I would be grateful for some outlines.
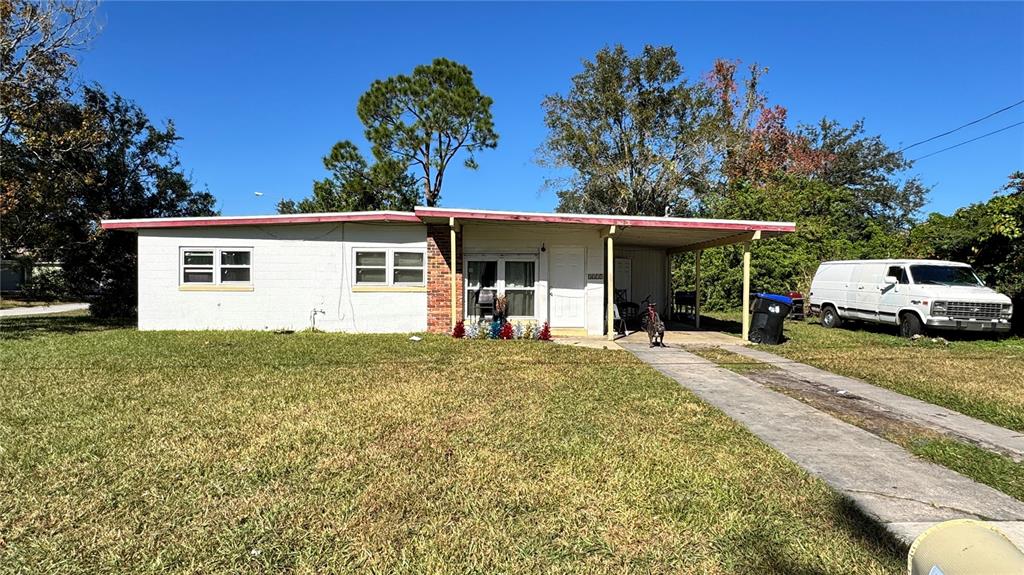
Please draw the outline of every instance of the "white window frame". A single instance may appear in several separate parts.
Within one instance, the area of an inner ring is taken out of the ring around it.
[[[390,265],[388,272],[388,279],[392,285],[401,286],[425,286],[427,270],[427,258],[425,250],[397,248],[395,248],[389,252],[388,262]],[[421,255],[421,266],[401,266],[395,265],[395,253],[411,254],[413,253]],[[396,269],[401,270],[410,270],[417,269],[421,271],[421,280],[412,282],[399,282],[394,279],[394,273]]]
[[[254,248],[246,246],[228,246],[224,247],[193,246],[179,248],[179,266],[178,273],[180,286],[215,286],[219,285],[232,286],[253,286],[253,281],[255,264],[254,257]],[[212,265],[185,265],[185,252],[212,252],[213,260]],[[221,252],[249,252],[249,265],[228,264],[224,266],[221,262]],[[221,281],[221,268],[228,269],[248,268],[250,279],[246,281]],[[210,270],[212,274],[212,282],[185,282],[185,268]]]
[[[530,262],[534,263],[534,285],[530,287],[513,287],[511,291],[532,291],[534,295],[533,302],[533,315],[517,316],[508,316],[508,319],[513,321],[534,320],[538,319],[538,285],[540,281],[539,274],[539,257],[532,255],[498,254],[471,254],[464,258],[463,302],[470,302],[469,293],[479,286],[470,286],[468,282],[468,267],[470,261],[497,261],[497,276],[494,288],[497,296],[506,295],[506,262],[515,261]],[[475,310],[468,309],[468,305],[463,305],[465,319],[476,319]]]
[[[228,248],[217,248],[217,256],[215,263],[217,268],[216,279],[218,284],[223,285],[252,285],[253,269],[253,250],[250,248]],[[222,264],[222,252],[247,252],[249,255],[249,265],[233,264]],[[222,280],[222,275],[221,271],[224,269],[245,269],[246,267],[249,271],[249,280],[239,281],[230,281]]]
[[[427,277],[427,256],[426,249],[417,247],[390,247],[362,246],[352,248],[352,268],[353,272],[352,281],[352,286],[397,287],[426,287]],[[382,266],[358,266],[358,257],[359,253],[385,253],[385,264],[383,268],[385,272],[385,282],[376,282],[358,281],[358,268],[369,268],[380,269]],[[394,277],[394,269],[421,269],[421,281],[415,282],[395,282]],[[415,253],[421,256],[422,266],[394,266],[396,253]]]
[[[216,285],[217,275],[216,266],[218,254],[214,248],[181,248],[179,256],[179,284],[199,286],[208,285]],[[185,260],[185,255],[189,252],[194,252],[209,253],[211,261],[210,265],[198,265],[192,264],[186,265]],[[186,269],[204,272],[208,270],[212,279],[208,282],[185,282]]]
[[[355,248],[353,251],[353,285],[360,286],[385,286],[389,285],[388,280],[390,276],[390,265],[391,257],[386,248]],[[358,276],[358,271],[360,268],[371,269],[384,269],[384,282],[379,282],[359,281]],[[360,253],[384,253],[384,266],[360,266],[358,261]]]

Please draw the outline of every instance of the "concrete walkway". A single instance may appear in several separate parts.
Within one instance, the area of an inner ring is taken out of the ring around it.
[[[73,311],[88,309],[89,304],[85,303],[68,303],[66,304],[13,308],[0,310],[0,317],[14,317],[39,315],[68,312]]]
[[[969,518],[989,521],[1024,550],[1024,503],[948,469],[916,458],[900,447],[815,409],[797,400],[771,390],[709,361],[677,348],[650,348],[644,343],[620,342],[621,346],[716,407],[809,472],[819,477],[894,536],[908,545],[922,532],[935,523],[955,518]]]
[[[718,346],[732,346],[739,347],[749,345],[744,340],[736,336],[717,331],[691,330],[666,330],[664,337],[665,343],[673,348],[677,345],[686,346],[692,345],[697,346],[711,345]],[[649,340],[645,331],[635,331],[624,337],[620,337],[615,341],[648,344]]]
[[[821,383],[838,390],[845,390],[922,425],[944,434],[955,436],[988,449],[1002,453],[1019,462],[1024,460],[1024,434],[988,423],[942,407],[932,404],[856,379],[839,375],[782,357],[763,350],[739,346],[720,346],[721,348],[761,362],[771,364],[798,378],[811,382]]]
[[[723,347],[730,346],[737,347],[747,345],[741,338],[720,332],[689,329],[687,330],[667,330],[664,337],[667,346],[716,346]],[[604,336],[568,335],[554,335],[553,339],[556,343],[598,349],[608,349],[617,350],[622,349],[620,343],[648,344],[648,337],[645,331],[631,331],[626,335],[618,335],[614,341],[610,341]]]

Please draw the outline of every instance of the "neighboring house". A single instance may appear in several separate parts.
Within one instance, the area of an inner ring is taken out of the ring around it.
[[[609,333],[608,311],[613,297],[606,288],[610,280],[626,300],[639,302],[648,294],[664,311],[670,304],[670,255],[750,241],[795,230],[793,223],[571,214],[547,214],[419,207],[413,212],[358,212],[261,216],[104,220],[101,225],[108,230],[135,230],[138,234],[138,326],[144,330],[212,329],[299,330],[313,327],[328,331],[371,332],[448,332],[458,319],[472,320],[491,314],[490,297],[506,294],[511,321],[547,321],[556,332],[598,335]]]
[[[27,281],[30,268],[19,261],[4,259],[0,261],[0,291],[5,292],[13,292],[20,291],[23,284]]]
[[[19,259],[0,259],[0,292],[20,292],[24,284],[35,274],[53,269],[60,269],[62,264],[51,262],[38,262],[33,264],[30,259],[23,258]]]

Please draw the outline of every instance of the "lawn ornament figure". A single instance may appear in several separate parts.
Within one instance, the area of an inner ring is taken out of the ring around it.
[[[659,315],[655,304],[650,301],[650,295],[642,301],[646,304],[646,311],[643,316],[642,320],[643,328],[648,335],[650,347],[665,347],[663,339],[664,338],[665,326]]]
[[[508,304],[508,297],[504,294],[497,296],[494,302],[494,310],[493,319],[503,324],[504,324],[507,318]]]

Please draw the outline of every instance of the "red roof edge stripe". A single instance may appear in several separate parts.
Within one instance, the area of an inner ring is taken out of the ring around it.
[[[100,227],[109,230],[129,230],[136,229],[260,225],[299,224],[346,222],[398,222],[421,223],[430,218],[454,218],[467,221],[495,221],[560,224],[609,225],[644,228],[713,229],[743,231],[792,232],[796,229],[795,224],[788,222],[739,221],[679,218],[625,217],[606,215],[568,214],[548,214],[463,210],[449,210],[441,208],[417,208],[415,212],[393,212],[389,211],[240,217],[159,218],[145,219],[103,220]]]
[[[221,226],[296,224],[347,222],[402,222],[421,223],[420,218],[412,213],[393,212],[389,213],[363,213],[304,215],[239,217],[223,218],[219,217],[199,218],[176,218],[133,220],[106,220],[101,222],[101,228],[109,230],[126,229],[174,228]]]
[[[714,229],[749,231],[795,232],[796,228],[795,224],[786,222],[754,222],[676,218],[637,218],[610,216],[524,214],[515,213],[481,212],[436,209],[424,210],[417,209],[416,214],[420,217],[453,217],[457,219],[471,220],[575,224],[616,225],[627,227]]]

